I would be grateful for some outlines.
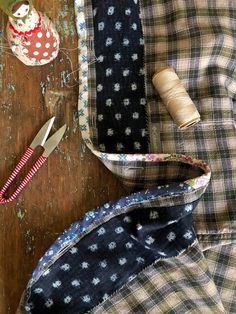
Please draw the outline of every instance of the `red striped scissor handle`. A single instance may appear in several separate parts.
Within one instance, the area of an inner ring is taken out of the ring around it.
[[[16,199],[16,198],[19,194],[29,182],[34,175],[41,167],[45,162],[47,158],[43,156],[40,156],[29,172],[22,181],[19,186],[9,198],[5,198],[4,195],[11,185],[12,183],[25,165],[26,165],[27,161],[30,159],[34,152],[34,150],[30,148],[27,149],[27,150],[16,167],[7,181],[0,192],[0,202],[1,204],[5,204],[10,202]]]

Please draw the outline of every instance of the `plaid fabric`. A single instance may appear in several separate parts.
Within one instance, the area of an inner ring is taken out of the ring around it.
[[[159,185],[165,184],[169,184],[173,182],[182,182],[189,179],[194,178],[203,174],[203,170],[199,168],[194,167],[191,165],[173,161],[169,161],[163,162],[158,161],[149,163],[145,161],[126,162],[124,161],[103,161],[107,168],[119,177],[126,186],[132,189],[142,189]]]
[[[235,29],[236,8],[234,1],[180,0],[172,1],[142,0],[141,7],[146,51],[147,91],[150,119],[149,129],[151,144],[150,151],[186,153],[204,160],[209,164],[213,174],[210,187],[205,194],[195,213],[195,224],[198,234],[207,233],[235,233],[236,223],[236,213],[235,209],[236,193],[236,147],[235,143],[236,135],[234,111],[236,90],[235,73],[236,60]],[[185,131],[178,130],[167,111],[158,98],[152,86],[151,79],[154,73],[167,65],[174,68],[186,87],[189,94],[195,103],[202,117],[202,122]],[[159,130],[161,147],[156,147],[156,133],[151,131]]]
[[[192,156],[206,161],[211,167],[213,174],[211,183],[196,211],[194,216],[196,229],[198,234],[212,234],[226,233],[233,238],[236,226],[235,202],[236,198],[236,149],[235,142],[236,134],[234,113],[236,84],[234,71],[236,64],[235,58],[234,29],[233,22],[236,16],[236,9],[231,0],[225,1],[218,0],[213,2],[205,1],[179,0],[174,1],[144,0],[140,3],[145,45],[146,90],[148,105],[150,148],[149,153],[186,153]],[[185,131],[178,130],[170,116],[158,97],[152,85],[151,79],[154,73],[169,65],[174,68],[186,87],[189,94],[195,103],[202,118],[202,122]],[[95,68],[94,63],[89,65],[89,111],[90,135],[95,149],[97,142],[97,135],[95,118],[96,114],[96,85]],[[138,169],[126,172],[124,183],[137,188],[137,181],[139,187],[156,183],[153,177],[154,172],[144,171],[142,175]],[[92,13],[90,0],[85,0],[86,27],[89,40],[94,38]],[[125,163],[105,162],[114,173],[123,173]],[[93,47],[89,53],[89,60],[94,57]],[[131,168],[128,161],[127,168]]]
[[[208,267],[217,288],[226,313],[236,313],[236,252],[236,247],[233,243],[232,245],[226,245],[218,247],[213,248],[204,252]]]
[[[88,74],[89,79],[88,82],[89,93],[88,106],[89,113],[88,117],[89,131],[91,140],[95,149],[98,149],[98,133],[96,125],[97,112],[96,103],[96,96],[97,92],[96,87],[96,70],[95,63],[96,59],[94,45],[94,38],[93,21],[93,17],[92,0],[84,0],[84,10],[86,21],[86,26],[88,31],[87,35],[88,53],[88,59],[89,63]]]
[[[138,313],[136,314],[147,313],[153,314],[160,313],[176,313],[180,314],[193,313],[225,313],[219,294],[212,279],[211,275],[207,269],[207,265],[197,243],[180,256],[164,261],[159,261],[146,269],[135,280],[119,291],[111,298],[101,304],[90,312],[94,314],[119,314]]]

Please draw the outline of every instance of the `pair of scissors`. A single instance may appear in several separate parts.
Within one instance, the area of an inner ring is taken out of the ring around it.
[[[19,194],[25,187],[29,182],[35,174],[42,166],[46,161],[49,156],[54,150],[58,145],[62,138],[66,130],[66,125],[63,126],[48,139],[47,139],[55,119],[55,117],[53,117],[45,123],[36,136],[33,141],[28,148],[12,173],[3,187],[0,192],[0,204],[5,204],[11,202],[16,199]],[[28,173],[16,189],[12,194],[12,195],[7,198],[4,196],[5,194],[11,186],[13,182],[22,169],[26,164],[33,154],[37,146],[41,146],[45,150],[42,154],[37,160]]]

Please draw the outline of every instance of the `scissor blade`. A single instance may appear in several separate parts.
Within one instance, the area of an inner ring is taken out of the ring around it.
[[[62,138],[66,130],[67,126],[65,125],[64,125],[53,135],[47,140],[43,147],[44,147],[44,151],[43,155],[44,157],[48,157],[58,145]]]
[[[38,146],[44,146],[45,143],[47,139],[53,124],[55,119],[55,117],[53,117],[45,123],[36,136],[30,146],[33,149],[37,147]]]

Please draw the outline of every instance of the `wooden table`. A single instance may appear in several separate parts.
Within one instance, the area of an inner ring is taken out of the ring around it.
[[[39,129],[52,115],[56,116],[55,128],[67,123],[68,129],[63,141],[15,202],[0,207],[0,314],[15,313],[21,295],[39,258],[65,228],[82,216],[84,212],[124,194],[124,191],[120,183],[88,150],[81,139],[78,122],[77,102],[78,86],[73,77],[68,75],[71,71],[70,58],[75,70],[77,65],[77,50],[66,51],[60,52],[59,57],[51,64],[40,67],[27,67],[10,54],[10,50],[0,49],[0,141],[1,145],[0,156],[0,164],[1,186],[5,182],[9,175]],[[55,23],[60,34],[62,48],[77,48],[77,38],[75,26],[73,0],[34,0],[36,8],[46,13]],[[7,18],[4,14],[0,13],[1,30],[5,29]],[[0,40],[1,46],[7,43],[2,37]],[[22,175],[26,173],[26,168]]]

